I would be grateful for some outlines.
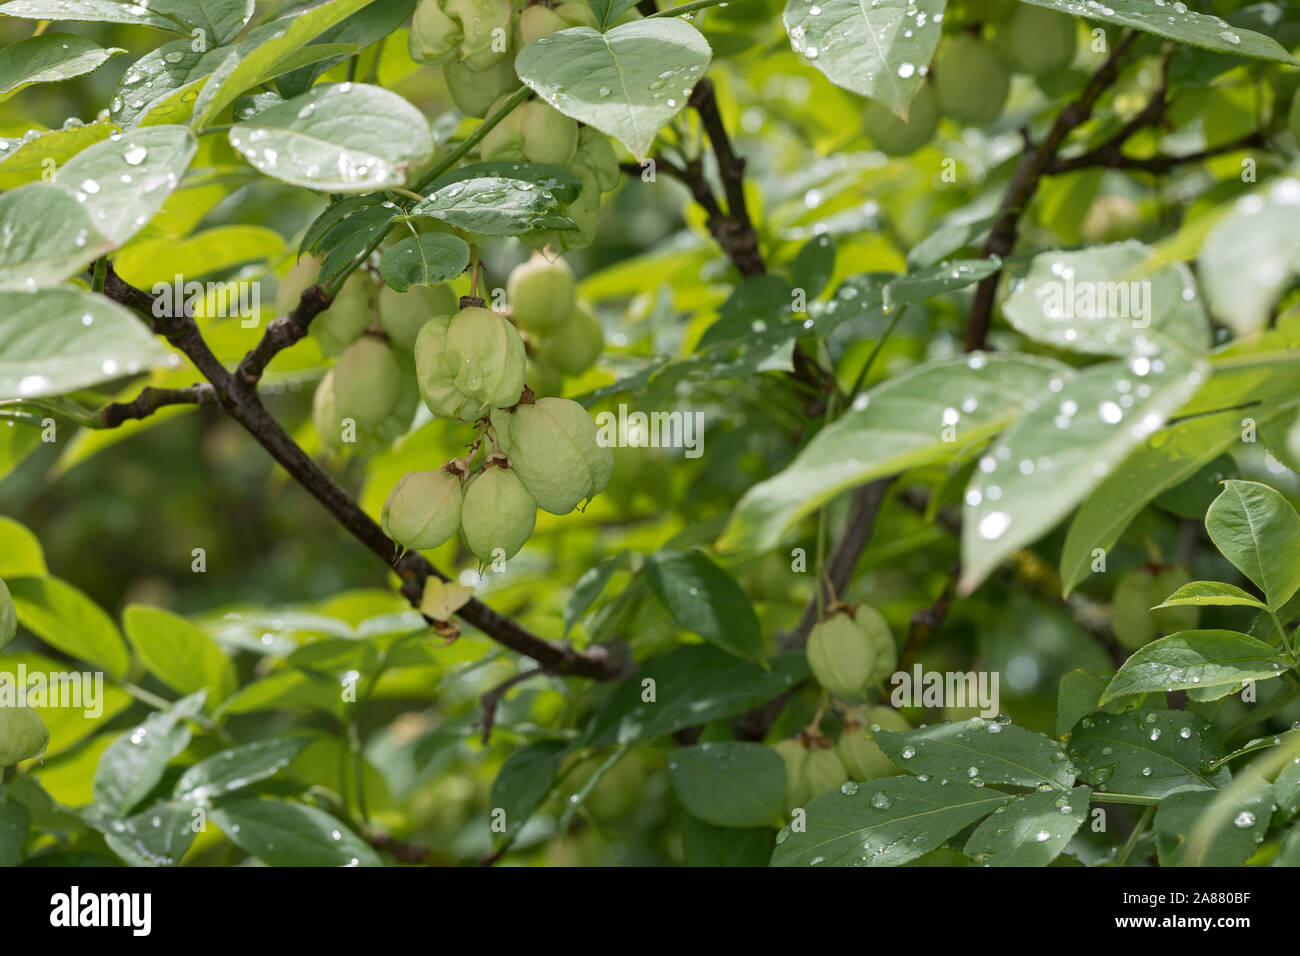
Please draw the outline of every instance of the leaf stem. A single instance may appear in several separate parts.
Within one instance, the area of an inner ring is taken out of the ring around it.
[[[696,0],[692,2],[665,9],[649,15],[645,18],[673,17],[692,13],[696,11],[719,5],[726,5],[732,2],[739,2],[739,0]]]
[[[1116,861],[1115,867],[1125,867],[1137,843],[1149,824],[1155,813],[1156,809],[1155,805],[1148,805],[1134,827]]]

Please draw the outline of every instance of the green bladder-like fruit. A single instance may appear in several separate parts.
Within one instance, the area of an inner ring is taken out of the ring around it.
[[[616,153],[609,137],[592,127],[584,125],[579,131],[577,151],[570,166],[577,171],[587,171],[594,177],[601,192],[608,192],[617,186],[622,175]]]
[[[599,321],[588,306],[579,302],[565,321],[542,342],[542,354],[564,375],[577,375],[591,367],[604,349],[604,334]]]
[[[875,101],[869,101],[863,113],[863,127],[868,136],[879,150],[890,156],[902,156],[911,154],[931,140],[937,128],[939,116],[937,101],[931,85],[924,81],[918,88],[909,108],[909,117],[907,123],[900,119],[885,106]]]
[[[403,476],[392,489],[382,509],[381,522],[386,534],[407,548],[424,549],[438,547],[454,536],[460,525],[463,497],[461,476],[445,469],[412,472]]]
[[[809,751],[802,740],[798,737],[784,739],[772,747],[784,761],[786,784],[783,803],[784,812],[788,817],[795,808],[803,806],[811,796],[807,779],[806,768]]]
[[[541,398],[559,396],[563,390],[563,382],[561,373],[546,357],[540,354],[529,355],[526,363],[525,378],[526,383],[537,398]]]
[[[836,789],[849,780],[848,772],[835,749],[814,747],[808,751],[808,757],[804,767],[805,777],[809,793],[814,797],[829,790]]]
[[[574,310],[576,282],[571,267],[561,258],[550,258],[538,253],[512,270],[507,279],[507,299],[514,317],[521,327],[530,332],[544,335],[559,327]]]
[[[333,389],[337,412],[342,419],[351,418],[362,428],[372,428],[381,425],[391,412],[399,397],[401,370],[399,363],[387,344],[375,336],[366,335],[351,344],[340,357],[333,370]]]
[[[567,0],[552,8],[539,4],[526,7],[520,14],[518,22],[518,31],[521,45],[531,43],[541,37],[570,27],[583,26],[595,28],[597,24],[595,14],[587,3]]]
[[[1135,650],[1159,637],[1196,628],[1199,616],[1196,606],[1183,606],[1152,611],[1153,607],[1164,602],[1168,596],[1191,580],[1187,572],[1177,566],[1154,573],[1145,568],[1136,568],[1125,573],[1118,583],[1112,596],[1111,611],[1112,630],[1119,642],[1128,649]]]
[[[7,767],[25,760],[43,756],[49,743],[49,733],[36,711],[24,705],[0,705],[0,767]]]
[[[806,654],[814,676],[822,687],[833,696],[847,700],[863,699],[870,689],[877,686],[893,665],[883,668],[880,662],[883,648],[893,647],[893,639],[883,618],[869,606],[859,605],[855,611],[847,607],[834,611],[814,627],[807,642]]]
[[[474,71],[483,71],[505,58],[508,53],[512,10],[509,0],[421,0],[414,13],[408,43],[409,56],[416,62],[442,64],[457,62]]]
[[[356,271],[344,284],[328,309],[318,315],[309,328],[310,334],[317,342],[323,354],[330,356],[338,356],[365,331],[374,317],[374,299],[376,291],[374,281],[362,271]]]
[[[468,307],[451,316],[436,316],[423,326],[417,336],[414,350],[419,388],[426,403],[434,415],[465,420],[476,418],[492,408],[508,407],[518,401],[523,390],[526,359],[523,343],[516,328],[501,315],[482,307]]]
[[[517,107],[483,137],[480,147],[480,156],[485,161],[523,161],[562,166],[567,166],[573,159],[578,148],[579,132],[577,122],[539,100],[532,100]],[[495,112],[504,103],[504,98],[493,106],[491,112]]]
[[[586,409],[572,400],[560,398],[544,398],[531,404],[521,404],[514,412],[492,417],[499,444],[508,456],[512,467],[541,509],[556,515],[568,514],[581,502],[594,496],[607,486],[613,467],[613,451],[598,444],[596,425]]]
[[[973,125],[985,125],[997,119],[1001,114],[1009,90],[1010,74],[1002,59],[982,41],[970,35],[959,35],[947,41],[942,49],[933,80],[940,111],[961,123]]]
[[[515,89],[520,85],[511,57],[507,57],[482,71],[474,71],[460,63],[448,63],[443,68],[443,74],[449,94],[456,108],[467,116],[484,118],[492,106],[501,96]]]
[[[405,350],[413,349],[419,330],[434,316],[455,314],[459,309],[459,299],[451,285],[445,282],[432,286],[413,286],[402,294],[385,285],[379,290],[377,307],[380,325],[392,345]]]
[[[466,544],[472,553],[484,563],[490,563],[498,558],[508,559],[517,554],[532,533],[536,518],[536,503],[512,468],[491,460],[486,470],[471,478],[465,487],[461,511],[461,527]]]
[[[1077,38],[1075,20],[1070,16],[1022,3],[1007,22],[999,27],[999,50],[1016,72],[1037,76],[1068,67],[1073,63],[1076,54]]]
[[[0,650],[12,641],[16,634],[17,628],[17,619],[16,610],[10,593],[4,581],[0,578]]]
[[[877,730],[894,732],[911,729],[911,726],[901,714],[889,707],[877,706],[869,708],[854,708],[846,718],[842,733],[836,746],[842,761],[853,780],[865,781],[903,773],[884,753],[874,739]]]

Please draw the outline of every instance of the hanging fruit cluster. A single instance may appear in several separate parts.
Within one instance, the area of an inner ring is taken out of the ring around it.
[[[519,10],[508,0],[420,0],[414,15],[409,40],[409,54],[415,62],[441,65],[448,91],[456,107],[469,117],[491,116],[521,83],[514,70],[515,55],[525,45],[554,32],[573,27],[596,27],[596,18],[589,5],[579,0],[556,4],[536,3]],[[540,100],[529,100],[516,108],[486,134],[479,147],[482,161],[522,161],[565,167],[578,177],[583,189],[565,210],[577,229],[536,231],[521,238],[535,249],[550,247],[558,252],[589,246],[596,236],[601,193],[613,190],[620,178],[618,159],[608,137],[564,115]],[[634,8],[614,22],[621,23],[641,17]]]
[[[468,549],[485,564],[515,556],[532,533],[538,509],[557,515],[567,514],[606,488],[613,469],[613,449],[598,444],[596,424],[584,408],[570,399],[539,395],[524,383],[533,374],[518,324],[525,327],[538,355],[531,367],[537,371],[546,354],[562,355],[561,367],[577,372],[593,364],[604,345],[597,320],[575,302],[573,276],[566,263],[537,256],[512,272],[507,287],[514,316],[507,317],[468,297],[422,323],[411,346],[417,391],[434,416],[472,423],[479,433],[467,456],[444,462],[439,468],[405,475],[392,490],[382,510],[383,529],[402,546],[418,549],[438,547],[460,532]]]
[[[902,770],[886,756],[874,739],[877,732],[894,732],[912,729],[907,720],[889,706],[851,707],[845,714],[842,729],[837,741],[833,742],[819,731],[806,731],[777,743],[774,748],[784,761],[786,773],[784,812],[788,815],[813,797],[851,781],[863,782],[900,774]]]
[[[968,6],[975,31],[944,38],[932,71],[915,93],[905,122],[879,102],[869,101],[863,115],[864,130],[879,150],[894,157],[913,153],[932,139],[943,115],[965,126],[984,126],[1000,118],[1009,92],[1012,72],[1040,79],[1072,65],[1077,51],[1076,23],[1072,16],[1009,0],[981,0]]]

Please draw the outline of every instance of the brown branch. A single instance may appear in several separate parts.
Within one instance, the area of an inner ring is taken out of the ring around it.
[[[156,314],[153,296],[123,281],[109,266],[104,295],[149,317],[149,325],[188,357],[210,382],[217,402],[293,477],[327,509],[344,528],[398,573],[402,580],[402,594],[418,609],[425,579],[431,576],[450,580],[417,552],[400,553],[400,549],[339,485],[289,435],[263,405],[254,384],[264,365],[256,366],[263,356],[267,361],[284,346],[277,344],[294,333],[281,325],[267,331],[257,349],[259,359],[246,358],[240,367],[253,376],[252,382],[228,371],[212,353],[187,309],[179,315]],[[473,598],[457,614],[498,643],[533,659],[547,673],[581,676],[604,681],[618,674],[602,647],[581,652],[568,645],[552,643],[534,634],[515,621]],[[320,310],[301,303],[289,321],[304,328]],[[319,295],[309,288],[303,299]]]
[[[981,258],[1004,257],[1011,253],[1017,240],[1020,219],[1036,192],[1041,179],[1048,171],[1069,134],[1089,119],[1100,96],[1117,80],[1121,60],[1135,41],[1138,33],[1130,31],[1117,45],[1106,62],[1090,79],[1079,97],[1058,114],[1042,143],[1033,145],[1026,133],[1026,147],[1000,205],[1000,214],[981,252]],[[1000,276],[1000,271],[981,280],[976,289],[968,317],[965,335],[965,350],[974,351],[983,348],[990,325],[993,303]]]
[[[908,633],[899,656],[897,669],[904,672],[910,669],[920,651],[929,637],[939,629],[946,618],[954,597],[961,570],[960,562],[951,568],[943,588],[939,596],[931,606],[914,612],[910,620]]]
[[[878,480],[859,486],[852,495],[846,520],[826,562],[824,579],[808,602],[795,629],[780,642],[780,651],[793,652],[803,648],[827,601],[846,590],[861,555],[872,535],[878,513],[888,489],[893,481],[892,477]],[[734,722],[733,731],[737,740],[759,741],[766,735],[796,688],[791,688],[775,698],[749,711]]]
[[[1263,131],[1257,130],[1231,142],[1180,156],[1159,155],[1143,158],[1130,157],[1119,150],[1098,148],[1080,156],[1056,160],[1049,172],[1053,174],[1069,172],[1091,167],[1138,171],[1159,175],[1167,173],[1179,166],[1201,162],[1218,156],[1266,146],[1267,141]]]
[[[280,351],[294,344],[307,335],[311,322],[321,313],[327,309],[332,301],[320,285],[312,285],[301,294],[298,304],[288,315],[274,319],[268,326],[261,340],[242,360],[233,375],[233,381],[241,390],[254,390],[267,366]]]
[[[122,403],[112,403],[102,408],[98,414],[104,428],[116,428],[128,420],[137,420],[147,418],[164,406],[188,404],[199,405],[217,405],[217,396],[210,383],[200,383],[186,388],[167,388],[145,387],[135,399]]]
[[[519,673],[504,681],[491,689],[484,694],[481,701],[482,709],[482,716],[479,721],[482,729],[481,741],[484,746],[489,745],[491,732],[495,723],[497,710],[506,693],[512,688],[527,680],[544,673],[541,668],[535,668]]]

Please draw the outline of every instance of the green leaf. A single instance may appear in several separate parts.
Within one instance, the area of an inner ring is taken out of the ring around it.
[[[161,112],[164,106],[185,93],[188,97],[184,103],[172,102],[170,108],[178,113],[172,121],[180,122],[188,119],[199,94],[199,87],[229,51],[221,50],[194,51],[191,40],[181,39],[167,43],[136,60],[120,78],[110,101],[109,114],[113,122],[125,127],[135,126]]]
[[[385,282],[396,291],[405,292],[413,285],[433,285],[459,276],[468,265],[470,253],[467,243],[458,237],[442,233],[428,233],[403,239],[385,250],[380,261],[380,272]]]
[[[1190,269],[1178,262],[1136,281],[1126,278],[1150,256],[1151,248],[1132,241],[1074,252],[1050,251],[1034,256],[1028,275],[1011,283],[1011,293],[1003,305],[1004,316],[1023,334],[1046,345],[1086,354],[1135,357],[1133,375],[1144,375],[1136,369],[1156,364],[1154,343],[1163,351],[1200,353],[1209,345],[1209,328]]]
[[[596,17],[598,27],[603,30],[607,28],[625,12],[637,5],[637,0],[586,0]]]
[[[1091,790],[1081,785],[1063,793],[1048,791],[1027,794],[995,810],[973,831],[964,848],[965,854],[985,866],[1046,866],[1062,852],[1084,821],[1089,806]]]
[[[1047,533],[1197,390],[1207,371],[1203,363],[1186,364],[1168,352],[1143,364],[1111,362],[1089,367],[1039,396],[1038,404],[1000,436],[983,457],[967,489],[963,511],[961,591],[968,594],[1008,556]]]
[[[15,866],[22,861],[30,825],[30,814],[24,805],[0,793],[0,866]]]
[[[119,679],[125,675],[129,664],[129,656],[125,645],[111,618],[83,593],[68,583],[53,577],[17,577],[7,581],[21,624],[49,645],[76,658],[101,667],[113,677]]]
[[[578,580],[564,608],[564,634],[566,638],[578,620],[589,608],[602,591],[615,571],[628,565],[631,556],[626,551],[604,560],[586,571]]]
[[[1058,737],[1066,738],[1081,718],[1099,709],[1099,699],[1112,678],[1088,674],[1080,668],[1063,674],[1059,681],[1057,712],[1055,724],[1055,732]]]
[[[1227,783],[1231,776],[1225,766],[1213,772],[1204,769],[1223,753],[1216,731],[1202,718],[1180,711],[1156,710],[1134,710],[1115,715],[1100,712],[1084,718],[1075,726],[1068,750],[1081,780],[1098,791],[1161,797],[1180,790],[1218,788]]]
[[[31,183],[0,195],[0,219],[8,224],[27,224],[27,228],[7,228],[0,238],[0,290],[13,289],[29,292],[41,287],[55,285],[80,272],[97,257],[111,249],[114,244],[97,231],[86,207],[61,189],[46,183]]]
[[[505,831],[494,835],[497,846],[508,843],[523,827],[554,784],[556,775],[569,747],[565,741],[538,741],[518,749],[505,761],[492,785],[490,803],[494,811],[504,812]]]
[[[1279,676],[1289,666],[1287,660],[1270,646],[1244,634],[1226,630],[1192,630],[1178,633],[1149,643],[1132,654],[1122,665],[1101,699],[1101,703],[1126,695],[1151,692],[1194,689],[1209,690],[1236,687],[1246,680],[1260,680]]]
[[[464,167],[437,180],[430,188],[429,194],[409,211],[410,216],[428,216],[481,235],[516,235],[535,230],[577,228],[561,208],[578,197],[582,185],[574,174],[559,167],[530,163],[492,162]]]
[[[148,26],[171,32],[182,33],[187,32],[179,22],[164,13],[165,4],[142,5],[128,0],[13,0],[0,5],[0,14],[18,18],[39,20],[101,22]]]
[[[192,33],[194,28],[201,29],[209,46],[229,43],[252,17],[255,4],[254,0],[160,0],[154,0],[150,7],[173,17],[191,29],[185,32]]]
[[[16,635],[18,622],[17,614],[9,591],[2,578],[0,581],[0,650],[10,643]]]
[[[1267,605],[1245,591],[1233,585],[1218,582],[1204,581],[1195,581],[1181,587],[1153,609],[1180,606],[1248,606],[1267,610]]]
[[[432,133],[422,113],[399,95],[374,85],[353,83],[321,84],[300,96],[260,111],[232,128],[228,135],[231,145],[260,172],[278,180],[320,191],[347,194],[364,193],[406,184],[408,168],[427,162],[433,153]]]
[[[127,51],[120,48],[106,49],[91,41],[73,34],[59,33],[48,33],[26,39],[0,49],[0,103],[8,99],[21,90],[33,84],[55,82],[90,73],[116,54]]]
[[[237,682],[234,665],[216,642],[203,631],[180,616],[159,608],[134,604],[128,606],[123,613],[123,624],[128,639],[148,670],[170,688],[184,695],[205,689],[207,706],[211,709],[235,691]]]
[[[523,47],[514,63],[520,79],[555,109],[623,142],[640,162],[647,157],[658,131],[685,107],[696,82],[702,77],[711,59],[711,49],[701,33],[685,21],[668,17],[632,21],[602,33],[584,26],[557,31]]]
[[[782,19],[794,50],[799,53],[836,85],[882,103],[902,119],[907,120],[909,105],[938,47],[946,0],[878,0],[869,4],[852,0],[830,0],[813,5],[803,0],[788,0]]]
[[[164,238],[138,240],[113,258],[115,269],[123,280],[158,293],[174,290],[175,276],[180,275],[189,280],[225,272],[242,264],[272,260],[281,255],[285,246],[283,238],[273,230],[262,226],[230,224],[203,230],[182,239]],[[196,315],[201,315],[204,306],[201,300],[196,307]]]
[[[758,743],[728,741],[705,743],[675,750],[668,756],[669,779],[678,798],[688,813],[705,822],[721,827],[746,828],[780,825],[783,821],[782,806],[786,783],[784,763],[775,750]]]
[[[247,684],[220,704],[214,715],[219,718],[229,714],[239,714],[278,710],[305,711],[319,710],[336,714],[342,710],[342,695],[339,683],[335,680],[303,671],[287,669],[278,671],[262,679]]]
[[[203,705],[202,692],[177,701],[170,709],[151,714],[144,722],[115,739],[101,755],[92,783],[95,802],[101,811],[114,818],[124,817],[159,783],[169,762],[188,746],[191,736],[186,720],[196,717]]]
[[[1265,594],[1269,609],[1276,610],[1285,604],[1300,587],[1300,517],[1286,498],[1269,486],[1252,481],[1230,480],[1224,483],[1224,490],[1211,505],[1205,519],[1208,534],[1220,552]]]
[[[836,244],[829,235],[819,235],[808,241],[800,249],[791,265],[791,286],[804,289],[807,299],[814,299],[824,290],[834,271],[836,255]],[[771,278],[764,276],[755,278]]]
[[[1140,511],[1163,492],[1182,483],[1241,439],[1240,416],[1233,412],[1180,421],[1155,432],[1102,480],[1079,508],[1067,532],[1060,563],[1063,590],[1067,596],[1090,572],[1095,550],[1108,551]]]
[[[943,787],[937,780],[922,781],[914,777],[893,777],[826,791],[806,803],[806,831],[797,834],[788,827],[779,832],[771,866],[898,866],[941,846],[946,840],[1013,798],[1008,795],[955,782]]]
[[[874,479],[919,466],[947,462],[968,446],[1008,426],[1049,383],[1071,374],[1068,368],[1052,361],[1028,356],[976,353],[967,357],[934,361],[895,376],[858,398],[849,412],[817,434],[784,471],[754,486],[740,499],[716,548],[723,551],[756,552],[774,548],[797,522],[845,490]]]
[[[12,189],[19,186],[41,180],[66,160],[91,144],[101,141],[117,131],[117,126],[111,123],[96,122],[51,130],[29,132],[20,138],[0,138],[0,189]]]
[[[403,22],[412,14],[417,0],[381,0],[372,3],[319,35],[300,52],[304,55],[314,55],[326,50],[333,51],[310,65],[279,76],[275,85],[280,95],[288,99],[306,92],[320,76],[345,59],[348,54],[360,53],[365,47],[382,42],[387,37],[400,29]]]
[[[55,175],[54,183],[72,195],[89,213],[95,229],[119,246],[145,226],[161,208],[178,183],[197,151],[197,139],[184,126],[153,126],[127,133],[92,145],[69,160]]]
[[[210,818],[240,849],[272,866],[381,866],[382,862],[373,850],[342,823],[324,811],[308,805],[280,800],[249,799],[226,804],[211,811]]]
[[[48,571],[45,563],[43,550],[35,534],[19,522],[7,516],[0,515],[0,577],[9,578],[47,575]]]
[[[1081,7],[1077,0],[1020,0],[1026,3],[1074,16],[1083,15],[1089,20],[1124,26],[1189,45],[1243,57],[1290,63],[1295,62],[1288,52],[1270,37],[1237,27],[1230,26],[1220,17],[1176,8],[1166,0],[1130,0],[1114,5],[1091,4]]]
[[[786,691],[809,676],[804,653],[783,654],[770,659],[768,669],[753,662],[740,660],[710,645],[682,646],[650,661],[623,683],[591,720],[583,737],[587,745],[598,746],[616,742],[622,744],[651,740],[683,728],[737,715]]]
[[[773,834],[770,828],[741,829],[713,826],[688,815],[683,818],[682,825],[683,850],[687,867],[766,867],[772,852]]]
[[[1271,816],[1271,789],[1265,781],[1242,787],[1235,786],[1223,792],[1203,791],[1173,794],[1162,800],[1153,820],[1161,866],[1237,867],[1251,857],[1265,836]]]
[[[758,618],[748,597],[732,577],[699,550],[683,552],[663,551],[646,557],[644,567],[647,583],[680,626],[701,636],[723,650],[742,658],[757,659],[763,655],[763,640]]]
[[[195,837],[195,806],[175,801],[165,801],[157,804],[142,812],[121,821],[105,821],[99,825],[108,846],[130,866],[176,866],[192,844]]]
[[[875,742],[895,764],[913,774],[923,774],[949,783],[979,781],[987,784],[1005,784],[1032,787],[1048,784],[1060,790],[1069,788],[1074,782],[1074,772],[1060,742],[1018,726],[975,717],[968,720],[948,721],[914,730],[895,732],[882,731],[874,735]]]
[[[275,20],[260,27],[215,71],[195,106],[195,125],[200,128],[206,127],[245,90],[275,75],[277,64],[292,57],[295,52],[325,31],[367,5],[372,0],[328,0],[316,7]],[[298,68],[302,63],[294,63],[291,68]]]
[[[95,675],[82,673],[75,684],[66,685],[67,693],[49,693],[34,708],[50,733],[50,741],[46,753],[46,761],[73,748],[83,740],[95,734],[131,705],[132,700],[124,691],[109,682],[97,687]],[[6,674],[11,688],[37,674],[50,675],[66,674],[70,668],[67,661],[32,653],[15,653],[11,647],[10,652],[0,658],[0,673]],[[47,679],[44,686],[52,691],[57,688],[54,682]],[[86,766],[87,777],[93,767],[93,763]]]
[[[1289,819],[1300,813],[1300,757],[1296,757],[1287,762],[1279,772],[1274,781],[1274,799],[1278,806],[1278,812],[1283,819]]]
[[[1237,198],[1230,213],[1219,221],[1208,235],[1198,261],[1198,269],[1212,311],[1240,336],[1254,335],[1264,329],[1277,298],[1300,269],[1300,225],[1300,179],[1284,178],[1271,183],[1265,191]]]
[[[129,311],[105,298],[77,288],[52,288],[33,293],[0,291],[0,400],[32,398],[55,395],[118,378],[170,362],[169,353]]]
[[[203,760],[186,770],[177,782],[173,794],[175,800],[192,804],[209,804],[216,799],[271,777],[295,759],[313,738],[308,736],[274,737],[231,747]]]
[[[936,296],[968,287],[999,271],[1003,265],[999,259],[976,259],[945,262],[919,269],[890,282],[884,289],[883,302],[886,312],[923,302]]]

